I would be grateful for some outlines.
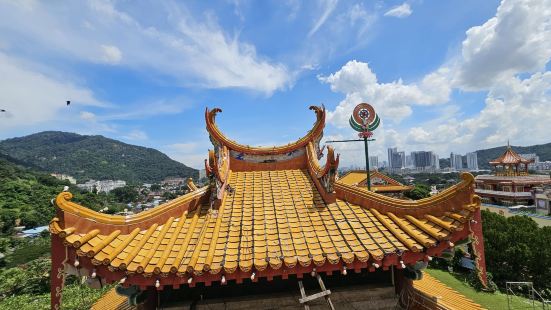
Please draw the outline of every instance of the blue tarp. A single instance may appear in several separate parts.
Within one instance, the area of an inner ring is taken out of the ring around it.
[[[41,227],[36,227],[31,229],[25,230],[24,230],[21,232],[23,237],[32,237],[36,236],[42,232],[46,230],[48,230],[48,226],[39,226]]]

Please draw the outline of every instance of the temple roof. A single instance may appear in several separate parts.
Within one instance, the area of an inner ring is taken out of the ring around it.
[[[116,216],[99,213],[72,202],[70,193],[64,192],[56,197],[57,215],[51,222],[50,231],[64,242],[68,262],[77,262],[88,269],[96,268],[98,275],[108,280],[118,280],[124,275],[130,277],[127,283],[149,283],[156,280],[142,280],[154,275],[162,285],[178,285],[182,283],[219,282],[221,275],[239,281],[255,272],[259,276],[287,275],[308,272],[314,267],[330,271],[347,265],[356,268],[373,268],[395,266],[403,269],[403,264],[425,259],[430,255],[438,255],[470,233],[470,220],[480,205],[480,199],[474,193],[474,177],[463,173],[461,182],[432,197],[415,201],[401,200],[365,190],[336,179],[339,157],[330,146],[326,149],[324,165],[318,161],[323,155],[319,143],[322,133],[325,109],[314,107],[318,117],[315,126],[304,138],[287,146],[270,148],[250,148],[228,140],[214,126],[214,113],[207,110],[207,128],[214,146],[205,164],[210,185],[200,188],[188,183],[192,192],[152,209],[135,215]]]
[[[78,253],[91,259],[96,264],[103,264],[133,273],[191,273],[199,275],[208,270],[212,275],[220,272],[233,273],[238,268],[243,271],[263,270],[269,267],[279,269],[282,265],[291,268],[298,264],[304,266],[321,265],[328,261],[333,264],[342,260],[346,262],[372,260],[381,261],[386,254],[407,251],[418,252],[437,245],[441,240],[448,240],[453,232],[461,229],[471,213],[468,208],[462,208],[443,216],[427,216],[418,218],[364,207],[338,199],[334,204],[328,205],[323,201],[306,170],[281,170],[273,171],[235,172],[231,174],[229,183],[234,190],[232,194],[228,195],[217,212],[209,211],[209,204],[203,204],[192,211],[183,212],[178,218],[172,216],[162,223],[156,223],[145,229],[135,229],[129,233],[123,233],[120,229],[102,233],[98,229],[77,232],[75,227],[60,228],[57,218],[51,223],[51,231],[55,234],[62,234],[67,245],[78,249]]]
[[[526,164],[534,162],[534,160],[533,159],[529,160],[522,157],[517,153],[508,145],[506,150],[501,156],[494,160],[489,162],[492,165],[498,165],[519,164]]]
[[[409,186],[405,185],[386,175],[378,171],[374,170],[370,171],[371,185],[372,191],[381,193],[386,192],[396,192],[407,191],[413,189],[413,186]],[[348,172],[343,176],[339,178],[339,181],[346,184],[351,185],[362,187],[367,187],[367,176],[365,170],[353,170]]]

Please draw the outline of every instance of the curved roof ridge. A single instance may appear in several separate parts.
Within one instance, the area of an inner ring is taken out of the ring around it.
[[[210,111],[207,107],[205,111],[206,128],[211,137],[232,150],[249,154],[264,155],[268,155],[281,154],[289,152],[305,146],[311,141],[318,137],[322,134],[325,124],[326,109],[323,105],[321,107],[315,106],[311,106],[308,108],[316,113],[316,121],[311,129],[306,135],[299,139],[286,145],[267,147],[257,147],[244,145],[230,139],[224,135],[215,123],[215,118],[217,113],[222,112],[221,108],[214,108]]]
[[[387,209],[401,215],[418,215],[436,211],[435,213],[442,213],[450,208],[448,201],[457,197],[463,193],[470,196],[469,203],[476,203],[472,188],[474,181],[473,175],[469,173],[461,173],[462,181],[436,195],[426,198],[414,201],[395,198],[372,192],[338,181],[334,184],[337,192],[337,197],[346,197],[346,199],[357,203],[363,207]]]
[[[189,204],[205,195],[209,190],[208,186],[206,186],[169,201],[149,210],[141,212],[137,214],[124,216],[122,215],[112,215],[98,212],[71,201],[73,195],[69,192],[62,192],[56,197],[55,202],[56,207],[66,213],[72,214],[76,216],[102,225],[136,225],[153,219],[159,216],[171,214],[173,210],[175,211],[181,209],[184,205]],[[160,219],[160,223],[166,221]]]

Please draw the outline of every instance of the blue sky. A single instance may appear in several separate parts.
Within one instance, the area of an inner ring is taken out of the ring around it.
[[[72,2],[0,1],[0,107],[8,111],[0,115],[0,139],[24,135],[44,130],[60,130],[88,134],[99,134],[134,144],[153,147],[186,164],[200,168],[210,146],[204,123],[204,108],[223,108],[216,121],[230,138],[252,145],[282,144],[300,138],[311,126],[315,117],[307,106],[323,104],[329,110],[325,138],[352,138],[356,135],[346,124],[352,108],[359,102],[372,102],[382,119],[382,126],[376,131],[372,151],[386,160],[386,147],[397,146],[405,151],[432,150],[444,158],[451,152],[464,152],[505,144],[508,138],[515,146],[550,142],[551,91],[551,0],[457,1],[244,1],[196,2],[144,1],[93,1]],[[362,145],[337,145],[343,165],[362,164]],[[72,100],[71,107],[65,107],[65,100]]]

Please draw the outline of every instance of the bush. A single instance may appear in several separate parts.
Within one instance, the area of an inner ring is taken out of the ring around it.
[[[11,268],[0,271],[0,299],[13,295],[30,294],[38,294],[47,293],[49,290],[50,268],[51,264],[50,259],[44,258],[40,259],[34,260],[20,267]]]
[[[414,188],[410,191],[405,192],[404,195],[405,196],[411,199],[417,200],[429,197],[430,195],[430,189],[427,185],[421,184],[416,184]]]
[[[18,240],[21,243],[15,246],[14,252],[6,256],[6,263],[8,268],[13,267],[24,264],[31,261],[44,256],[49,256],[50,250],[50,238],[35,238],[35,239],[26,240],[28,239]]]

